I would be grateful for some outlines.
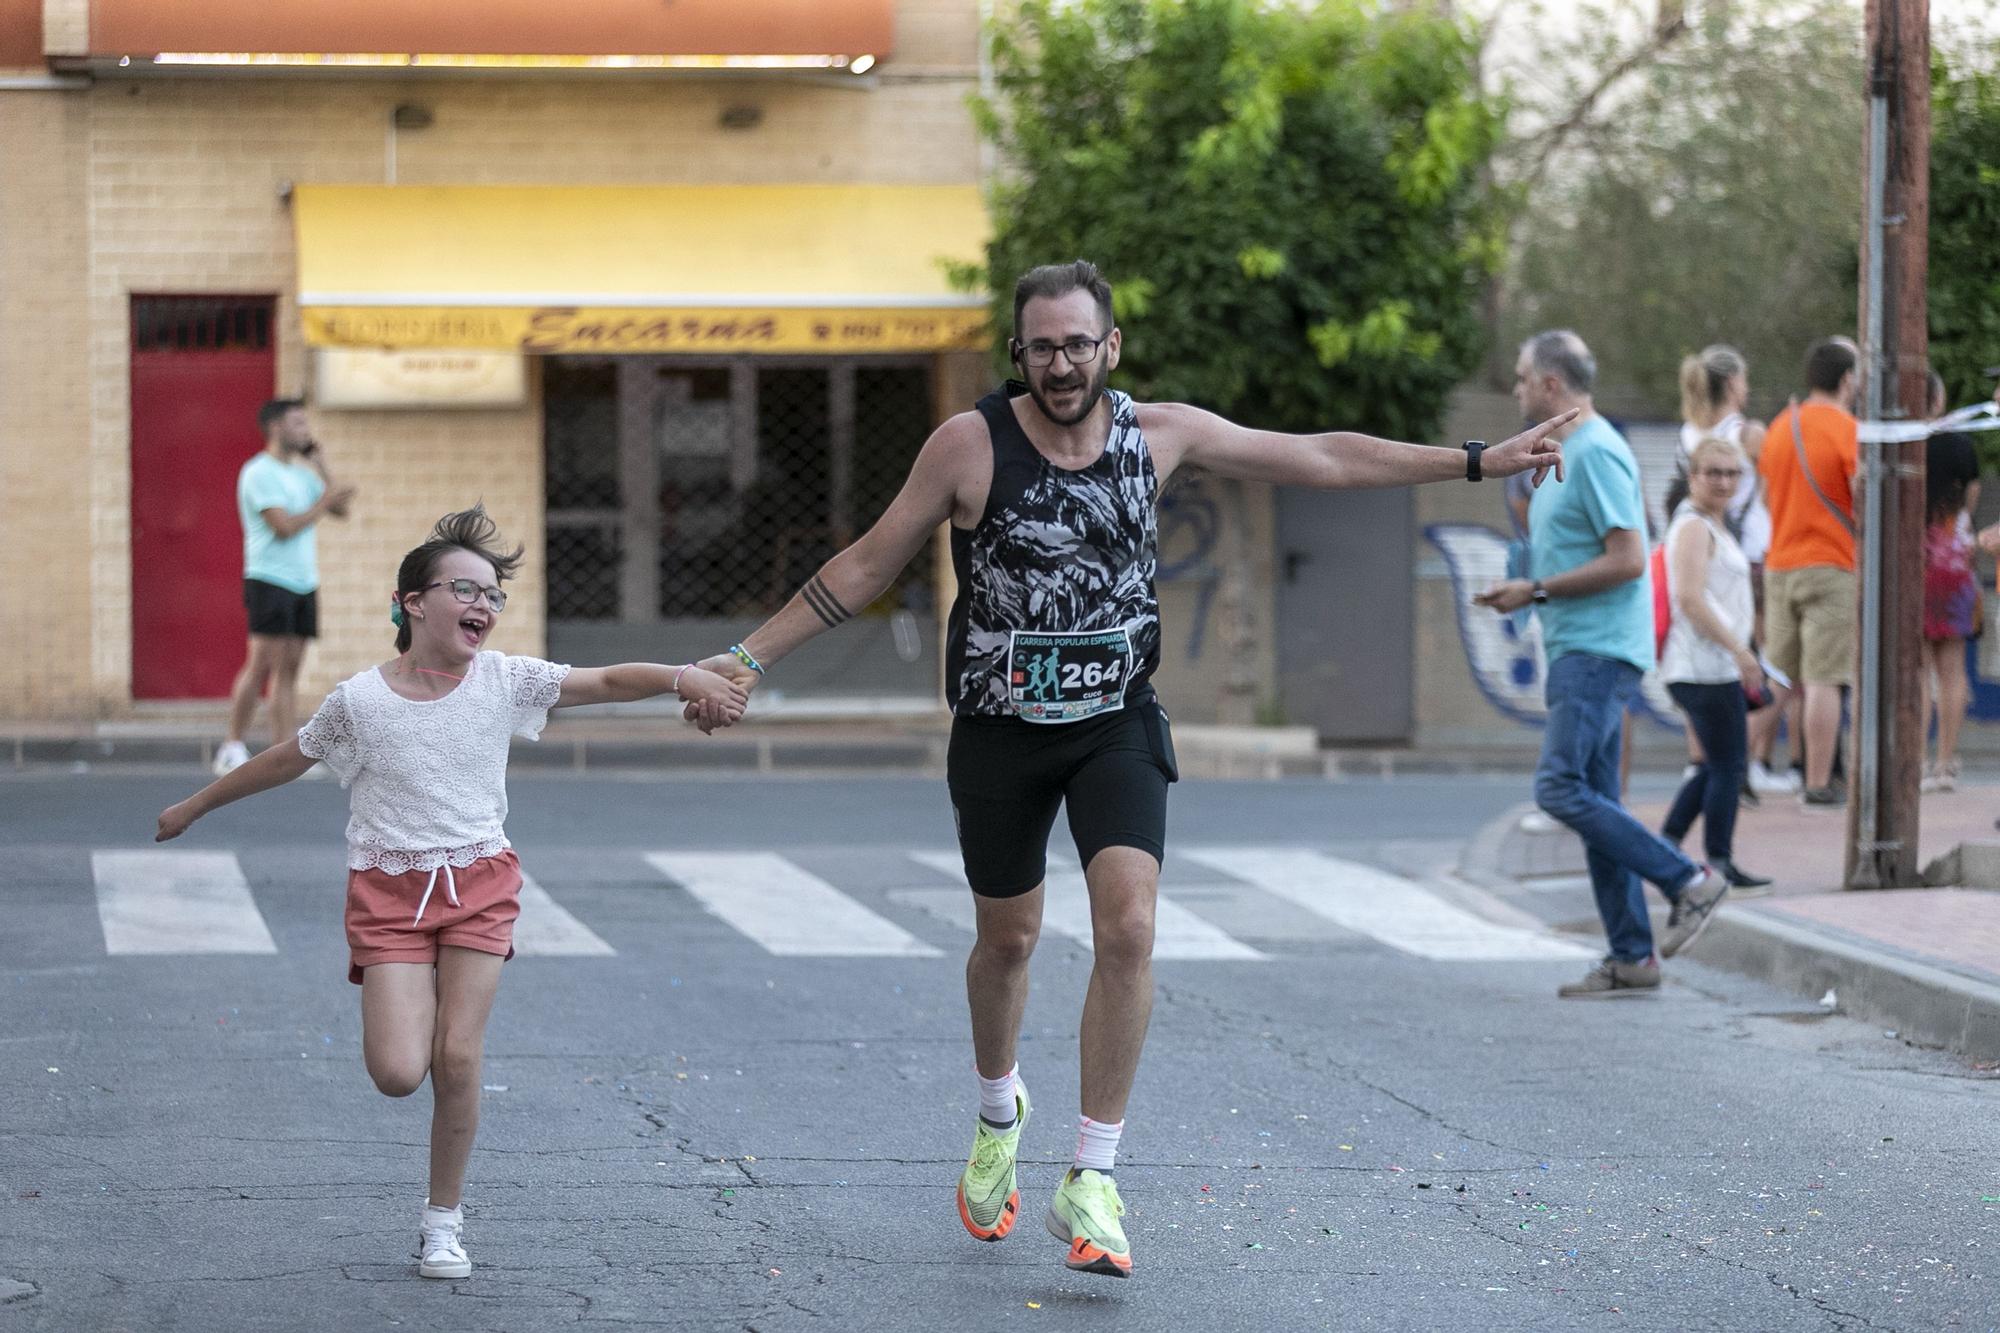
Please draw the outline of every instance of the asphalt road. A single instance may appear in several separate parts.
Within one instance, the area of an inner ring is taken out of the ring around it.
[[[1053,918],[1037,957],[1021,1063],[1038,1108],[1024,1145],[1022,1226],[998,1246],[965,1236],[951,1200],[976,1108],[961,977],[970,908],[950,873],[950,815],[939,782],[882,778],[693,781],[517,778],[510,833],[548,904],[533,911],[541,950],[509,963],[489,1035],[484,1120],[466,1199],[472,1279],[427,1283],[410,1260],[423,1185],[429,1097],[384,1100],[366,1080],[340,925],[344,798],[332,783],[301,783],[209,819],[168,852],[208,854],[179,885],[172,915],[136,932],[121,911],[120,851],[149,851],[153,813],[199,780],[194,774],[0,776],[0,1330],[349,1329],[412,1325],[481,1331],[623,1324],[678,1329],[1992,1329],[2000,1325],[2000,1088],[1993,1077],[1756,984],[1680,962],[1661,997],[1594,1005],[1557,1002],[1553,987],[1589,966],[1586,946],[1442,876],[1480,826],[1522,800],[1525,780],[1182,784],[1163,891],[1177,924],[1118,1169],[1138,1271],[1131,1282],[1069,1275],[1039,1219],[1074,1141],[1076,1020],[1091,960],[1085,940]],[[251,953],[147,953],[205,913],[269,940]],[[802,918],[781,900],[760,909],[728,885],[809,884],[818,957],[791,953]]]

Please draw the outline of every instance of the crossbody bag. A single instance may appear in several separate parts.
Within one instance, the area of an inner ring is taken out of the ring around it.
[[[1836,519],[1851,537],[1857,534],[1856,523],[1830,499],[1815,478],[1809,464],[1803,441],[1800,420],[1800,404],[1795,397],[1790,400],[1788,405],[1792,435],[1802,474],[1815,496]]]

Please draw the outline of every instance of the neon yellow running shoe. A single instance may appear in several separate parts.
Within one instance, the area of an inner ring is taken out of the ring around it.
[[[1072,1270],[1129,1279],[1133,1267],[1128,1241],[1118,1220],[1126,1212],[1112,1177],[1090,1169],[1068,1173],[1051,1200],[1045,1223],[1051,1235],[1070,1244],[1065,1263]]]
[[[1021,1133],[1030,1116],[1031,1105],[1027,1090],[1017,1075],[1015,1084],[1017,1113],[1014,1125],[1005,1132],[995,1132],[983,1118],[977,1118],[973,1151],[956,1189],[959,1216],[970,1234],[981,1241],[997,1241],[1009,1234],[1016,1220],[1019,1206],[1016,1161]]]

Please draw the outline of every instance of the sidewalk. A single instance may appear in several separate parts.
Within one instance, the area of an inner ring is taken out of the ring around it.
[[[1845,811],[1808,811],[1793,797],[1772,796],[1741,813],[1734,842],[1737,863],[1776,880],[1770,897],[1728,902],[1687,956],[1776,983],[1816,1000],[1833,991],[1839,1010],[1895,1029],[1910,1039],[1951,1048],[1977,1061],[2000,1061],[2000,890],[1952,886],[1870,891],[1840,889],[1845,845]],[[1586,874],[1581,844],[1567,829],[1544,833],[1522,831],[1518,816],[1492,826],[1467,855],[1484,863],[1486,874],[1526,886],[1576,879]],[[1928,867],[1963,844],[1999,843],[2000,786],[1982,784],[1924,796],[1921,809],[1919,866]],[[1634,815],[1656,829],[1666,813],[1664,801],[1635,803]],[[1698,850],[1699,824],[1688,846]]]
[[[739,725],[706,737],[665,708],[601,708],[553,717],[539,742],[515,741],[511,761],[521,771],[631,771],[764,774],[868,771],[943,776],[951,718],[940,707],[913,707],[896,700],[794,700],[749,714]],[[178,707],[135,719],[43,723],[0,721],[0,767],[208,766],[224,733],[224,714],[219,707]],[[1172,735],[1183,775],[1208,778],[1269,778],[1322,775],[1326,767],[1311,727],[1238,727],[1175,723]],[[251,743],[260,746],[266,733],[261,718]]]

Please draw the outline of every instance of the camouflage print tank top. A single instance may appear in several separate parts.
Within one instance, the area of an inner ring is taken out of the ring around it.
[[[1160,653],[1159,609],[1154,584],[1157,554],[1155,469],[1130,396],[1109,391],[1112,425],[1104,451],[1090,466],[1073,471],[1058,467],[1036,450],[1019,424],[1010,401],[1026,389],[1012,382],[978,402],[993,448],[993,476],[985,511],[973,529],[952,531],[952,552],[959,588],[949,619],[946,676],[947,701],[958,716],[1015,717],[1035,723],[1065,723],[1105,713],[1147,698]]]

